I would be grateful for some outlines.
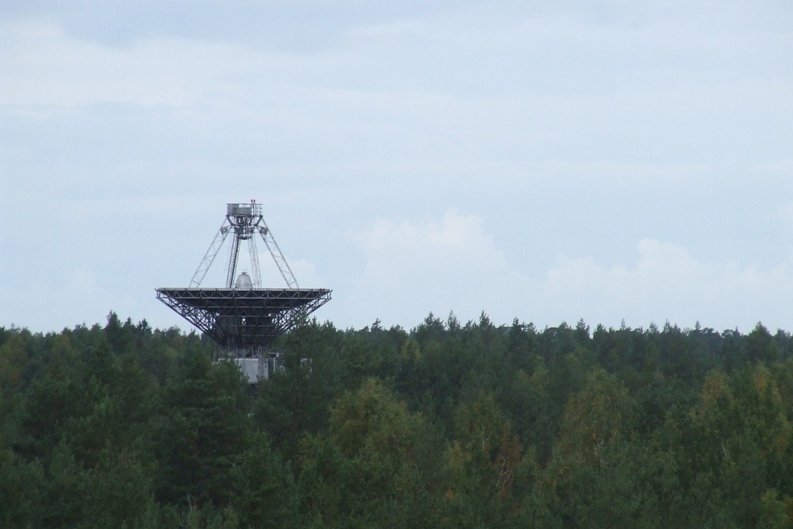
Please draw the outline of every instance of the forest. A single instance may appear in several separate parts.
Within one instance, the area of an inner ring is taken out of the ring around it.
[[[385,328],[377,321],[363,329],[339,329],[329,322],[308,321],[280,339],[286,369],[258,385],[247,385],[234,363],[213,361],[214,344],[199,335],[123,319],[111,311],[104,325],[80,325],[59,332],[33,333],[16,327],[0,328],[0,527],[7,528],[589,528],[793,528],[793,337],[786,331],[771,332],[759,323],[750,333],[701,327],[591,328],[583,322],[541,329],[516,320],[510,325],[496,325],[485,315],[466,323],[429,315],[413,329]]]

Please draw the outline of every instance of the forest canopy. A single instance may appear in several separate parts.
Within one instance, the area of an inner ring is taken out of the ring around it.
[[[363,329],[341,329],[313,320],[282,337],[276,347],[284,353],[285,369],[257,385],[248,385],[233,363],[213,361],[214,344],[194,333],[158,329],[110,314],[105,325],[84,326],[45,334],[0,327],[0,527],[17,528],[265,528],[269,527],[628,528],[708,527],[793,529],[793,339],[787,331],[771,332],[760,324],[747,334],[699,327],[593,328],[580,323],[538,330],[531,324],[494,325],[486,315],[464,325],[451,314],[445,321],[431,314],[412,330],[375,323]]]

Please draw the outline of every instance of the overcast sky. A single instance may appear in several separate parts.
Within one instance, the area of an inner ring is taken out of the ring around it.
[[[367,326],[377,319],[411,329],[432,312],[444,319],[452,310],[463,323],[485,311],[495,323],[532,322],[541,327],[582,319],[592,326],[673,324],[750,331],[759,320],[772,329],[793,330],[793,4],[789,0],[456,2],[288,1],[4,1],[0,8],[0,325],[47,331],[104,321],[109,311],[160,327],[190,327],[154,298],[156,286],[186,286],[223,219],[226,203],[257,199],[301,286],[333,288],[333,300],[315,314],[343,328]],[[223,286],[225,260],[218,258],[203,286]],[[271,260],[261,261],[268,286],[282,286]]]

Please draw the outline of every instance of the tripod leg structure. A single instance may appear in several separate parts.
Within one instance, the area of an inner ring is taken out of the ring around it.
[[[262,220],[259,232],[273,259],[288,287],[294,289],[300,288],[287,262],[267,225]]]
[[[227,224],[229,222],[225,219],[195,272],[190,282],[190,288],[199,287],[206,275],[209,269],[220,250],[229,232],[230,228]]]

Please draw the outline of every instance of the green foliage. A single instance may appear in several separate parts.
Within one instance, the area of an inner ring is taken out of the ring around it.
[[[404,404],[396,400],[391,391],[381,383],[368,378],[357,391],[344,393],[332,408],[329,429],[329,440],[336,448],[340,472],[335,477],[334,484],[345,491],[341,506],[354,526],[367,527],[424,527],[433,525],[436,510],[438,462],[433,460],[435,440],[429,427],[423,417],[409,412]]]
[[[231,502],[237,512],[242,527],[271,528],[283,528],[298,527],[298,498],[296,485],[290,467],[283,463],[278,453],[274,451],[268,438],[263,434],[258,434],[252,440],[248,448],[243,452],[230,472],[236,493]]]
[[[39,461],[25,462],[11,450],[4,447],[0,443],[0,507],[0,527],[8,527],[31,528],[40,526],[42,515],[41,508],[45,491],[44,473]]]
[[[122,320],[111,311],[104,326],[81,326],[49,334],[32,334],[23,329],[0,329],[0,527],[41,528],[261,528],[274,527],[635,528],[695,527],[793,529],[793,338],[785,331],[771,332],[760,324],[748,334],[702,328],[591,328],[583,322],[539,330],[518,320],[500,328],[485,315],[462,325],[451,313],[445,322],[431,314],[416,329],[383,328],[379,320],[362,330],[339,330],[329,323],[307,322],[279,340],[287,368],[253,389],[232,364],[212,362],[212,344],[199,336]]]
[[[234,496],[235,486],[230,470],[237,465],[251,442],[252,426],[249,413],[250,401],[246,394],[241,374],[233,364],[226,362],[213,364],[205,354],[193,354],[185,357],[176,375],[164,390],[163,422],[158,429],[155,448],[159,463],[158,495],[161,499],[174,503],[182,501],[196,507],[227,505]]]

